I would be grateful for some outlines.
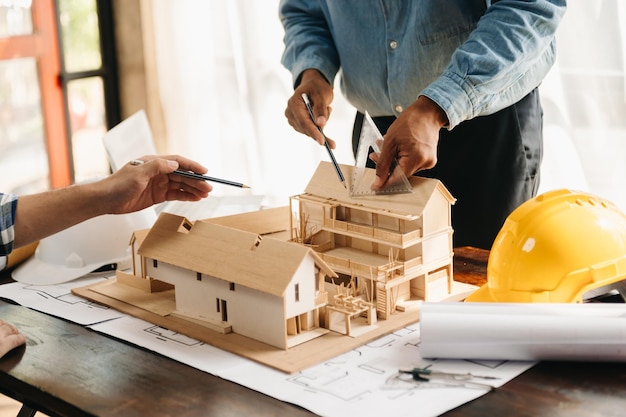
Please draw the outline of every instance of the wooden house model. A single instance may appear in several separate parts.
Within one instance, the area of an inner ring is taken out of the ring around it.
[[[421,301],[435,301],[450,298],[453,292],[453,251],[451,219],[451,205],[456,201],[442,183],[435,179],[411,177],[412,193],[351,197],[337,179],[333,166],[327,162],[321,162],[304,193],[290,198],[292,217],[292,240],[315,250],[340,278],[329,279],[329,321],[333,312],[345,316],[357,307],[347,302],[374,305],[379,319],[387,319],[393,314],[416,307]],[[353,167],[341,165],[344,175],[350,178]]]
[[[332,164],[322,161],[303,193],[289,198],[289,206],[192,222],[182,217],[163,212],[150,230],[135,231],[131,240],[133,273],[117,272],[117,279],[75,290],[77,294],[110,305],[158,324],[289,372],[339,353],[416,321],[421,301],[460,300],[476,288],[453,281],[451,207],[455,200],[439,180],[411,177],[412,193],[352,197],[337,179]],[[341,165],[344,175],[351,179],[352,167]],[[267,353],[267,346],[278,348],[282,355]]]
[[[149,232],[136,234],[131,243],[133,250],[133,274],[137,277],[146,278],[155,283],[166,283],[174,286],[176,310],[171,314],[201,323],[220,333],[236,333],[282,349],[286,349],[329,332],[319,325],[320,311],[328,303],[323,281],[327,275],[335,275],[312,249],[281,240],[263,237],[259,234],[202,221],[191,222],[182,217],[162,212]]]

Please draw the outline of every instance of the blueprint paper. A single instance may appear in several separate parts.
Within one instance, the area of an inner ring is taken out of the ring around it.
[[[605,304],[591,303],[587,304],[497,303],[424,303],[421,308],[420,317],[421,339],[420,352],[423,357],[467,359],[516,360],[543,360],[626,361],[626,304]]]
[[[500,386],[534,365],[530,362],[437,360],[425,361],[420,358],[418,348],[420,341],[418,324],[409,326],[323,363],[294,374],[287,374],[218,349],[178,334],[171,333],[148,322],[132,317],[125,317],[120,319],[91,326],[93,330],[125,340],[204,371],[286,402],[293,403],[319,415],[331,417],[344,417],[350,415],[367,416],[424,417],[436,416],[485,394],[489,389],[483,389],[447,386],[434,382],[418,382],[398,380],[399,369],[409,369],[431,365],[433,369],[449,372],[470,373],[482,376],[493,376],[500,379],[488,380],[494,386]]]

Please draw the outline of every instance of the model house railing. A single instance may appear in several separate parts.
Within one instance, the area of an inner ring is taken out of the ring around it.
[[[318,306],[322,306],[328,304],[328,292],[324,291],[319,291],[315,296],[315,305]]]
[[[404,248],[412,245],[418,243],[422,236],[421,230],[416,230],[405,233],[379,228],[367,225],[358,224],[329,218],[323,219],[323,228],[329,231],[351,236],[380,242]]]
[[[404,263],[397,261],[391,264],[387,264],[375,266],[362,263],[352,260],[327,254],[328,253],[319,253],[320,256],[329,267],[336,271],[349,275],[355,275],[382,282],[386,282],[390,279],[399,277],[404,274]],[[389,272],[390,268],[395,270],[395,275],[390,275]]]

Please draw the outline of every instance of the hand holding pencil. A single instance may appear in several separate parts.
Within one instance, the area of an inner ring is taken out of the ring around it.
[[[212,190],[212,186],[206,182],[175,175],[174,171],[178,169],[205,173],[207,169],[193,160],[177,155],[160,156],[148,155],[126,164],[112,174],[100,180],[84,182],[44,192],[20,196],[16,211],[14,227],[14,248],[22,247],[91,218],[106,214],[121,214],[135,212],[166,201],[176,200],[185,201],[198,201],[207,197]]]
[[[302,93],[301,96],[304,102],[309,114],[312,121],[316,126],[319,132],[323,135],[324,139],[324,145],[326,149],[331,160],[337,175],[344,188],[347,188],[344,175],[343,175],[342,171],[335,158],[329,143],[328,139],[325,135],[321,127],[315,122],[315,118],[311,104],[308,97],[306,93]]]
[[[111,175],[101,181],[100,188],[107,187],[103,191],[110,195],[106,212],[112,214],[136,211],[166,201],[178,200],[183,201],[198,201],[207,197],[214,188],[205,181],[185,180],[178,176],[172,175],[176,169],[181,169],[202,172],[207,172],[206,168],[193,160],[177,155],[168,155],[166,156],[144,156],[129,162]]]
[[[250,187],[242,183],[237,182],[229,180],[203,175],[189,170],[176,169],[171,173],[178,175],[188,178],[204,181],[214,182],[235,187],[242,188],[250,188]],[[136,159],[129,162],[132,165],[141,165],[144,161]]]

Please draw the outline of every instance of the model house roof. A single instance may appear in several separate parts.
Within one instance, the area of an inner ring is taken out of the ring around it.
[[[289,240],[290,236],[290,211],[287,205],[282,207],[270,208],[246,213],[242,213],[219,217],[204,219],[203,221],[254,233],[263,236],[270,236],[282,240]]]
[[[306,257],[311,256],[322,271],[330,276],[337,276],[312,249],[297,244],[270,238],[264,238],[257,234],[203,221],[192,223],[183,217],[163,212],[159,217],[145,238],[139,249],[139,254],[143,256],[250,288],[273,295],[282,296],[295,273]]]
[[[305,194],[331,199],[348,206],[361,206],[386,212],[386,214],[401,217],[420,217],[429,201],[437,193],[441,193],[452,205],[456,200],[439,180],[421,177],[412,176],[408,178],[413,188],[413,193],[391,194],[351,197],[349,189],[353,178],[353,167],[348,165],[340,165],[347,182],[348,190],[339,182],[333,166],[330,162],[322,161],[305,189]]]

